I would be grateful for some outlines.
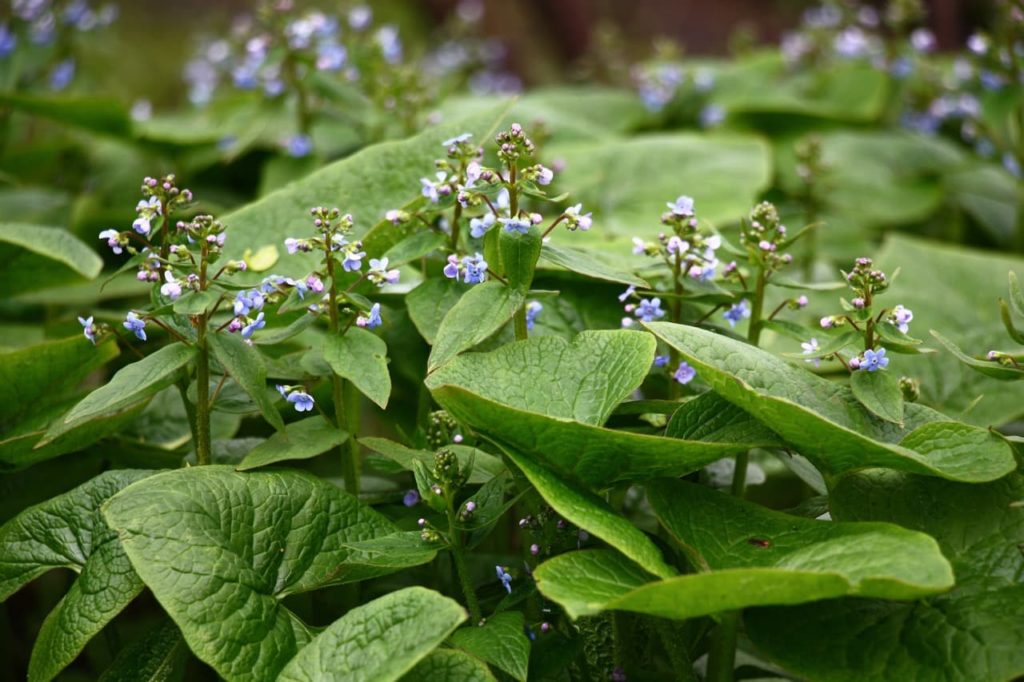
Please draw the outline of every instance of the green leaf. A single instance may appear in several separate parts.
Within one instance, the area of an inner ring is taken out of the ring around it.
[[[181,343],[173,343],[118,371],[107,384],[95,390],[73,407],[63,419],[49,430],[46,437],[51,440],[66,431],[82,423],[111,413],[154,394],[173,383],[177,378],[181,369],[195,356],[195,348]]]
[[[524,292],[492,280],[474,286],[462,296],[459,300],[446,314],[439,327],[428,362],[428,371],[432,372],[460,353],[481,343],[503,327],[527,300]]]
[[[281,327],[270,329],[269,328],[257,335],[252,339],[254,344],[258,346],[266,345],[271,346],[279,344],[290,339],[304,331],[314,324],[318,318],[314,315],[308,314],[303,314],[285,327]]]
[[[935,330],[931,330],[931,334],[958,360],[967,366],[982,374],[997,380],[1018,380],[1024,377],[1024,369],[1019,369],[1011,366],[1007,366],[995,361],[969,356],[953,342],[945,337]]]
[[[169,619],[160,624],[120,651],[110,667],[106,669],[100,677],[98,682],[169,682],[183,678],[187,648],[179,630]]]
[[[93,279],[99,275],[103,262],[94,250],[67,231],[60,228],[26,224],[0,223],[0,255],[3,259],[4,267],[0,276],[0,284],[7,295],[55,286],[84,278]]]
[[[36,413],[66,397],[68,391],[76,388],[85,377],[117,356],[119,352],[116,343],[104,343],[94,346],[81,335],[70,338],[45,342],[16,350],[0,353],[0,429],[6,432],[18,421],[28,415],[30,411]]]
[[[942,592],[953,586],[953,574],[935,541],[927,535],[884,523],[825,523],[773,511],[702,486],[664,479],[648,487],[649,498],[662,525],[689,555],[699,572],[653,582],[616,553],[605,551],[572,552],[547,561],[534,572],[541,592],[564,606],[574,618],[614,608],[679,620],[767,604],[793,604],[851,595],[904,599]]]
[[[998,298],[1006,296],[1007,271],[1024,272],[1024,259],[1013,255],[971,249],[961,245],[943,245],[896,235],[887,237],[875,265],[887,272],[901,265],[901,273],[886,292],[886,299],[903,304],[915,314],[912,326],[925,330],[937,329],[944,338],[970,355],[984,356],[989,350],[1008,350],[1006,333],[1000,318]],[[962,419],[977,425],[1000,425],[1024,416],[1024,382],[1006,384],[972,370],[950,353],[937,353],[926,356],[892,357],[888,370],[921,379],[921,402],[951,414],[963,414]],[[984,366],[998,368],[998,363],[982,362]]]
[[[423,540],[419,531],[397,533],[380,537],[370,540],[349,543],[344,546],[353,551],[346,563],[352,567],[379,570],[384,569],[391,571],[428,563],[434,559],[437,553],[438,545],[433,545]]]
[[[786,356],[796,358],[803,359],[826,358],[840,351],[861,340],[860,333],[850,330],[842,333],[833,337],[827,337],[824,344],[822,344],[816,352],[810,353],[787,353]]]
[[[126,137],[131,134],[132,122],[124,106],[112,98],[77,94],[30,94],[0,93],[0,103],[13,109],[97,133]]]
[[[893,522],[934,536],[953,566],[958,586],[952,591],[923,601],[899,602],[845,599],[798,607],[751,610],[744,616],[748,633],[759,650],[798,676],[828,682],[871,680],[891,681],[937,679],[961,682],[1016,679],[1024,673],[1024,556],[1018,548],[1024,543],[1024,517],[1018,504],[1024,497],[1024,482],[1018,473],[986,485],[969,485],[887,471],[872,471],[844,477],[832,491],[832,510],[836,518],[863,521]]]
[[[346,545],[392,534],[398,530],[386,519],[331,484],[306,474],[292,471],[236,473],[229,467],[211,465],[161,473],[126,489],[106,503],[103,514],[120,539],[136,571],[181,630],[192,651],[227,680],[271,680],[312,636],[306,626],[280,603],[284,597],[330,585],[361,580],[391,572],[395,569],[347,564],[350,557],[361,555]]]
[[[965,481],[982,482],[1001,477],[1014,468],[1013,456],[1006,444],[984,429],[946,420],[942,416],[920,405],[907,405],[905,412],[906,428],[902,429],[873,415],[856,400],[850,389],[812,374],[748,344],[700,329],[667,323],[647,323],[646,327],[679,352],[717,393],[754,416],[794,446],[822,471],[833,474],[871,467],[884,467]],[[948,448],[943,439],[897,444],[915,428],[926,423],[948,424],[946,435],[957,435]],[[972,451],[971,457],[963,457],[969,447]]]
[[[438,232],[426,230],[415,233],[404,239],[386,251],[384,255],[389,260],[389,267],[396,267],[419,259],[431,253],[445,244],[445,236]]]
[[[461,298],[467,287],[448,278],[427,278],[404,298],[410,318],[427,343],[433,345],[442,322],[447,314]]]
[[[282,432],[285,427],[283,420],[267,388],[266,381],[266,369],[260,353],[248,345],[238,335],[223,333],[216,333],[208,336],[207,341],[214,356],[224,369],[234,380],[253,400],[263,416],[278,432]]]
[[[432,651],[467,617],[465,610],[455,601],[422,587],[409,587],[386,595],[350,611],[315,638],[290,662],[277,679],[281,682],[361,682],[387,682],[398,679]]]
[[[508,109],[508,103],[502,103],[462,118],[454,118],[408,139],[373,145],[310,174],[300,182],[290,184],[222,218],[225,223],[233,226],[236,236],[226,246],[224,258],[241,258],[244,248],[281,243],[292,234],[295,221],[308,214],[309,207],[325,203],[325,197],[342,197],[344,210],[356,218],[356,237],[362,236],[404,197],[415,198],[420,178],[433,167],[434,160],[445,153],[441,141],[463,132],[472,132],[477,140],[485,140]],[[291,256],[280,263],[279,273],[285,276],[304,277],[316,262],[313,254]]]
[[[133,570],[115,533],[108,528],[100,513],[100,505],[124,487],[152,475],[150,471],[123,470],[103,473],[77,488],[25,510],[0,528],[0,602],[5,600],[24,585],[54,568],[70,568],[78,574],[67,593],[45,619],[34,646],[29,667],[29,680],[51,680],[74,660],[93,636],[97,634],[141,592],[143,585]]]
[[[664,578],[673,577],[677,572],[666,563],[657,547],[646,535],[629,521],[616,513],[602,500],[589,492],[572,486],[561,480],[553,473],[514,451],[505,451],[549,505],[561,516],[573,524],[585,530],[617,549],[651,574]]]
[[[526,682],[530,650],[530,641],[526,636],[524,630],[524,616],[521,612],[507,611],[490,616],[483,625],[471,625],[456,630],[451,637],[451,643],[455,646],[507,673],[520,682]]]
[[[413,462],[418,461],[429,467],[433,466],[435,453],[431,451],[414,449],[384,438],[370,437],[359,438],[360,444],[396,463],[404,470],[413,471]],[[465,468],[472,462],[473,466],[468,482],[476,484],[485,483],[506,470],[500,459],[489,453],[468,446],[453,444],[445,447],[455,453],[459,461],[460,467]]]
[[[439,648],[434,650],[424,658],[407,674],[400,679],[409,682],[420,682],[424,680],[451,682],[497,682],[485,663],[461,651],[450,649]]]
[[[546,243],[542,248],[540,256],[542,260],[586,277],[637,287],[650,287],[649,283],[631,273],[619,269],[602,261],[599,257],[584,250],[568,247],[559,248]]]
[[[370,331],[353,326],[343,335],[330,335],[325,337],[322,348],[323,358],[337,375],[349,380],[365,395],[382,408],[386,408],[391,392],[391,380],[387,365],[387,347],[385,342]]]
[[[1015,272],[1011,271],[1008,273],[1009,289],[1009,294],[1010,302],[1015,312],[1019,315],[1024,316],[1024,292],[1022,289],[1017,276]]]
[[[310,459],[340,445],[348,438],[348,434],[340,430],[321,416],[318,415],[287,424],[283,432],[276,433],[249,452],[236,468],[241,471],[253,469],[284,461]]]
[[[672,415],[666,428],[665,437],[685,440],[724,443],[734,443],[745,444],[746,448],[781,448],[781,442],[777,435],[741,409],[712,392],[707,392],[680,405]]]
[[[515,231],[500,229],[498,233],[498,239],[501,267],[507,278],[509,285],[523,294],[527,294],[532,283],[538,260],[540,256],[542,244],[540,229],[536,226],[531,226],[525,234]]]
[[[862,405],[875,415],[885,420],[903,426],[904,401],[898,378],[894,372],[883,371],[855,371],[851,373],[850,384],[853,394]]]
[[[1000,299],[999,302],[1001,318],[1008,334],[1017,344],[1024,344],[1024,334],[1017,330],[1015,326],[1010,312],[1010,308],[1004,300]]]
[[[218,298],[217,294],[209,290],[203,291],[190,291],[182,295],[173,303],[172,308],[175,313],[182,315],[199,315],[211,309],[216,303]]]

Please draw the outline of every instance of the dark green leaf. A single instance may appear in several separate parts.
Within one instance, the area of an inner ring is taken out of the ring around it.
[[[216,333],[208,336],[207,341],[215,357],[224,369],[255,403],[260,412],[271,425],[280,432],[284,430],[284,423],[275,403],[267,389],[266,380],[266,369],[261,356],[257,350],[249,346],[238,335],[225,333]]]
[[[521,612],[507,611],[490,616],[483,625],[471,624],[452,633],[451,640],[453,645],[502,670],[521,682],[526,682],[530,649],[530,642],[524,631],[524,617]]]
[[[287,425],[284,431],[275,434],[250,451],[236,468],[240,471],[252,469],[284,461],[308,459],[321,454],[341,444],[347,439],[348,435],[327,421],[324,417],[317,415]]]
[[[541,259],[586,277],[637,287],[650,287],[647,282],[633,274],[619,269],[602,261],[599,257],[581,249],[566,247],[556,247],[545,243],[541,251]]]
[[[904,406],[903,394],[899,384],[899,380],[894,373],[883,370],[870,372],[861,370],[852,372],[850,379],[850,383],[853,394],[862,405],[875,415],[885,420],[902,426],[903,422]]]
[[[322,350],[324,359],[337,375],[349,380],[365,395],[382,408],[386,408],[391,392],[391,380],[387,365],[387,347],[384,341],[370,331],[353,326],[343,335],[329,335],[324,339]]]
[[[527,300],[524,292],[493,280],[471,287],[446,314],[438,330],[428,362],[428,371],[434,371],[463,351],[470,349],[488,338],[503,327]]]

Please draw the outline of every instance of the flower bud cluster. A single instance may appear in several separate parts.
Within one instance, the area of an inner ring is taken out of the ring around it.
[[[769,202],[761,202],[751,212],[748,220],[740,231],[740,242],[746,249],[752,264],[764,269],[766,274],[770,274],[790,264],[793,259],[792,254],[779,252],[787,243],[787,228],[782,223],[775,206]]]

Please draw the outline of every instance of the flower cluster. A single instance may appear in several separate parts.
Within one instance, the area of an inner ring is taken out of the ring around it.
[[[740,243],[747,250],[750,262],[764,270],[767,276],[792,262],[793,256],[779,251],[788,245],[786,226],[782,224],[776,207],[768,202],[761,202],[751,212],[740,233]]]
[[[448,279],[460,280],[467,284],[477,284],[485,281],[488,265],[480,253],[465,256],[460,260],[454,253],[448,256],[447,263],[443,269],[443,273]]]

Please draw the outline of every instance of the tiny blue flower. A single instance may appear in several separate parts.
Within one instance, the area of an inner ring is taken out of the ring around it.
[[[365,252],[360,252],[353,250],[346,253],[342,264],[343,268],[346,272],[359,271],[362,265],[362,258],[366,255]]]
[[[636,285],[630,285],[623,293],[618,296],[618,300],[621,302],[624,302],[634,294],[636,290]]]
[[[738,322],[742,319],[750,317],[751,313],[750,305],[746,299],[742,299],[739,303],[735,304],[723,314],[724,318],[729,322],[731,327],[735,327]]]
[[[357,326],[370,329],[380,326],[382,323],[382,319],[380,313],[380,303],[374,303],[371,308],[368,314],[364,315],[359,315],[356,321]]]
[[[135,220],[132,224],[133,229],[140,235],[147,236],[151,233],[151,222],[149,218],[150,217],[142,216]]]
[[[688,383],[694,379],[697,371],[685,362],[680,362],[676,370],[673,374],[673,377],[679,384],[684,385]]]
[[[462,260],[462,264],[465,270],[464,281],[467,284],[477,284],[485,281],[488,264],[480,253],[477,253],[473,256],[465,256]]]
[[[294,391],[287,396],[286,400],[294,405],[296,412],[307,412],[313,409],[315,402],[312,396],[302,391]]]
[[[553,180],[554,176],[554,172],[550,169],[540,164],[538,167],[537,183],[543,186],[549,185]]]
[[[819,349],[820,349],[819,344],[816,338],[812,337],[808,342],[801,342],[802,353],[806,355],[812,355],[818,353]],[[821,362],[821,358],[811,358],[804,361],[812,364],[816,367],[820,366]]]
[[[75,75],[76,65],[74,59],[69,58],[57,64],[50,73],[49,80],[50,88],[55,91],[64,90],[71,82]]]
[[[146,341],[147,337],[145,330],[146,323],[145,320],[139,318],[135,312],[132,311],[127,314],[123,327],[134,333],[139,340]]]
[[[17,36],[8,28],[7,24],[0,24],[0,59],[4,59],[12,53],[16,47],[17,43]]]
[[[537,317],[543,309],[543,305],[539,302],[535,301],[530,301],[526,307],[526,322],[527,330],[532,330],[534,326]]]
[[[653,366],[658,368],[663,367],[667,365],[669,361],[669,356],[665,355],[656,355],[653,362]]]
[[[473,137],[472,133],[465,132],[454,137],[448,139],[442,142],[442,146],[449,147],[466,142]]]
[[[78,317],[78,321],[82,326],[84,335],[91,343],[96,344],[96,329],[94,325],[94,318],[91,316],[87,318]]]
[[[346,61],[347,57],[347,51],[345,47],[333,42],[321,44],[318,48],[318,52],[316,64],[316,68],[321,71],[336,71],[342,68]]]
[[[367,6],[361,5],[355,7],[349,11],[348,17],[348,21],[351,28],[356,31],[361,31],[366,29],[372,21],[372,10]]]
[[[689,217],[694,215],[694,199],[688,196],[682,195],[677,198],[675,202],[668,202],[667,205],[674,215]]]
[[[450,254],[447,258],[447,263],[443,269],[443,274],[450,279],[458,279],[460,270],[458,256],[454,254]]]
[[[913,312],[902,305],[898,305],[891,311],[891,320],[897,327],[901,333],[906,334],[909,332],[909,324],[913,319]]]
[[[860,369],[870,372],[876,371],[880,369],[884,369],[889,365],[889,360],[886,356],[886,348],[881,348],[876,351],[871,349],[866,350],[863,355],[863,360],[860,364]]]
[[[500,580],[503,586],[510,595],[512,593],[512,589],[511,585],[512,577],[501,565],[497,565],[495,566],[498,579]]]
[[[112,229],[107,229],[99,233],[98,238],[107,240],[107,244],[111,249],[114,254],[120,255],[123,251],[121,243],[121,235],[119,231]]]
[[[478,239],[482,237],[494,226],[496,219],[493,213],[489,213],[479,218],[472,218],[470,221],[470,233],[472,237]]]
[[[286,140],[283,145],[288,155],[297,158],[307,157],[313,150],[313,145],[312,140],[308,135],[300,134],[293,135]]]
[[[405,494],[403,498],[403,504],[407,507],[412,507],[419,503],[420,499],[421,499],[418,491],[414,489],[409,489]]]
[[[515,218],[500,218],[499,220],[503,225],[505,230],[509,232],[518,232],[525,235],[529,230],[532,224],[528,218],[517,217]]]
[[[665,315],[665,311],[661,309],[661,299],[656,297],[651,299],[641,299],[635,310],[635,314],[637,318],[645,322],[651,322]]]
[[[402,44],[396,28],[390,25],[383,25],[376,33],[376,41],[386,62],[390,64],[394,64],[400,61],[402,57]]]
[[[721,106],[713,104],[709,104],[702,109],[700,113],[700,123],[703,128],[710,128],[718,125],[726,118],[726,111]]]
[[[265,316],[263,312],[260,312],[255,319],[250,320],[242,329],[241,334],[243,338],[248,339],[258,330],[264,328],[266,323],[264,318]]]

